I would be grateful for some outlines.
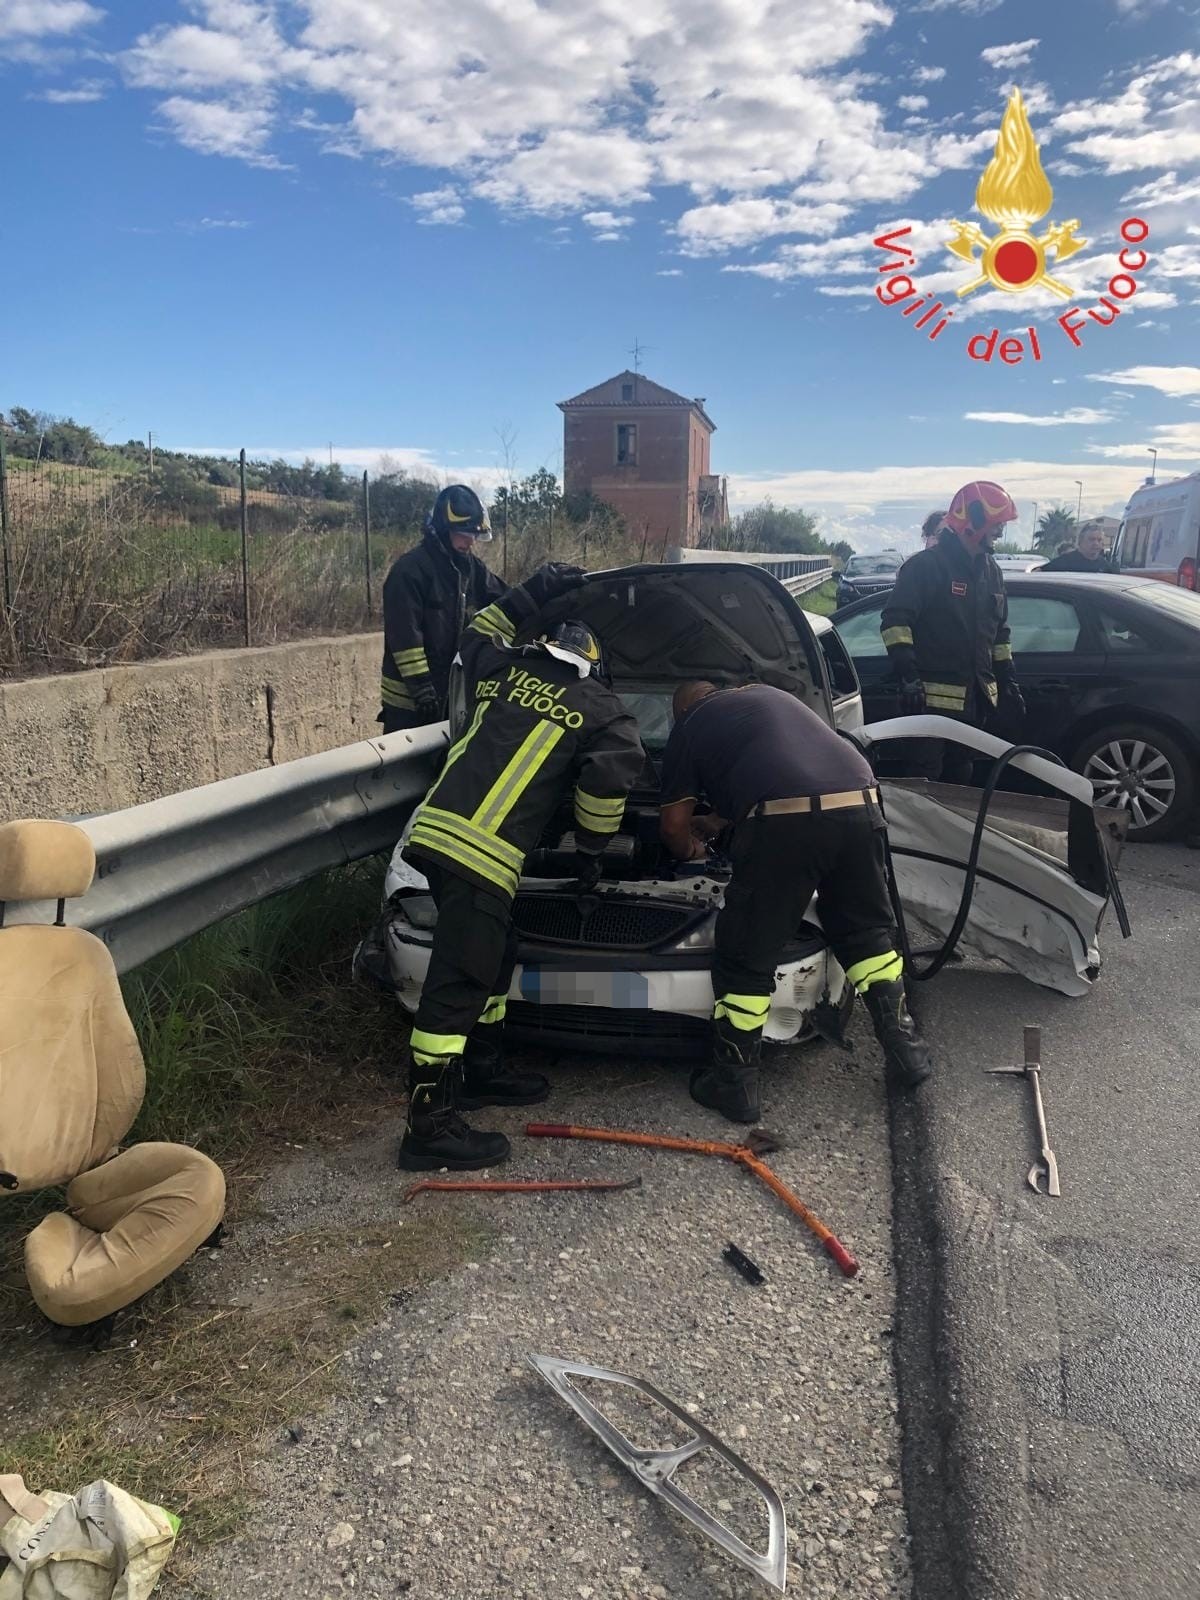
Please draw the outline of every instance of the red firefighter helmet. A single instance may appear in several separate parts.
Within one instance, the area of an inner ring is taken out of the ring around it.
[[[1018,519],[1018,511],[1012,498],[1004,488],[992,481],[976,480],[965,485],[956,492],[944,520],[946,526],[960,534],[982,534],[997,531],[1005,524]]]

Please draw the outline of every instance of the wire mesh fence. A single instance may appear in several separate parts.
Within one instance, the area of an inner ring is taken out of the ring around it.
[[[366,474],[351,499],[320,500],[230,484],[202,484],[167,472],[121,472],[9,459],[0,482],[3,588],[0,616],[0,675],[17,676],[106,665],[214,647],[270,644],[291,638],[379,627],[382,579],[393,557],[419,539],[419,516],[411,509],[401,522],[374,513]]]

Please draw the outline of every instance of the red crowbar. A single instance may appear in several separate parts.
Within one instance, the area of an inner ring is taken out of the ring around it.
[[[859,1263],[835,1235],[760,1158],[762,1154],[783,1148],[783,1141],[763,1129],[751,1130],[743,1144],[735,1144],[572,1125],[530,1123],[525,1128],[526,1136],[580,1139],[724,1157],[754,1173],[799,1217],[821,1242],[826,1252],[846,1277],[853,1277],[859,1272]]]

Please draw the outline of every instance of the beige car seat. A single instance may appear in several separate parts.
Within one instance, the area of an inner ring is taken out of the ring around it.
[[[85,894],[95,873],[95,852],[86,834],[72,824],[29,819],[0,825],[0,1197],[66,1184],[68,1211],[46,1217],[26,1239],[25,1266],[33,1297],[48,1319],[74,1327],[100,1320],[132,1302],[182,1264],[216,1230],[225,1209],[225,1178],[212,1160],[188,1146],[152,1142],[117,1153],[143,1102],[144,1064],[109,951],[92,933],[63,925],[64,901]],[[58,900],[57,923],[3,926],[4,901]]]

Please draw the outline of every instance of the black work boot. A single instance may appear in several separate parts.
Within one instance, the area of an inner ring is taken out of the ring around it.
[[[861,995],[885,1056],[886,1075],[889,1082],[899,1087],[913,1088],[929,1076],[933,1068],[929,1048],[918,1033],[907,1006],[903,979],[888,982],[879,981],[869,985]]]
[[[456,1104],[456,1080],[461,1071],[460,1057],[442,1067],[423,1067],[414,1063],[411,1071],[408,1121],[400,1143],[397,1161],[399,1167],[406,1170],[425,1171],[447,1168],[453,1170],[475,1170],[492,1166],[504,1161],[510,1154],[510,1143],[504,1134],[472,1129],[457,1111]]]
[[[458,1103],[462,1109],[469,1110],[491,1105],[510,1106],[539,1103],[549,1098],[550,1086],[547,1078],[537,1073],[516,1073],[507,1066],[502,1043],[503,1022],[477,1024],[468,1037],[463,1057],[463,1081]]]
[[[692,1069],[689,1086],[691,1095],[698,1103],[718,1111],[731,1121],[752,1124],[760,1120],[759,1075],[762,1036],[761,1029],[739,1030],[721,1018],[713,1021],[710,1064]]]

